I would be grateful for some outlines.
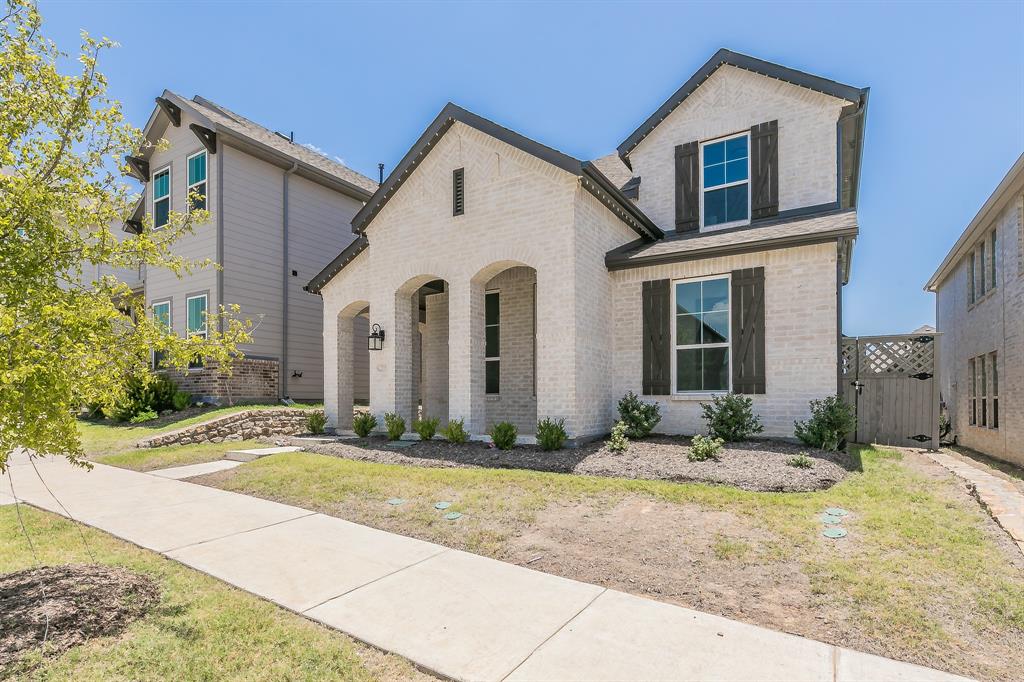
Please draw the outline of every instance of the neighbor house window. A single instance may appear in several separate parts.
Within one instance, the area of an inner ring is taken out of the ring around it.
[[[485,293],[485,336],[486,394],[500,394],[500,304],[499,291]]]
[[[976,370],[978,374],[978,391],[980,406],[980,412],[979,425],[983,427],[988,426],[987,400],[988,396],[987,389],[986,364],[984,356],[979,356],[975,361]]]
[[[188,336],[200,336],[204,339],[208,337],[207,318],[207,294],[193,296],[186,298],[186,311],[187,315],[186,326]],[[201,367],[203,363],[201,357],[196,357],[190,363],[189,367]]]
[[[190,203],[189,209],[198,209],[205,210],[207,206],[206,198],[207,194],[207,154],[205,150],[188,157],[187,164],[188,186],[187,195],[192,195],[194,192],[202,197],[196,199],[194,203]]]
[[[976,380],[975,359],[968,359],[968,382],[969,404],[969,425],[977,425],[977,401]]]
[[[703,144],[701,148],[702,178],[702,204],[701,215],[705,227],[718,226],[729,226],[746,222],[749,216],[749,135],[746,133],[726,139]]]
[[[674,332],[676,392],[693,392],[728,391],[730,387],[730,346],[729,277],[720,277],[696,280],[679,281],[674,284],[675,317]]]
[[[989,270],[990,282],[989,289],[995,289],[997,285],[997,233],[995,230],[991,233],[990,240],[990,249],[991,257]]]
[[[152,304],[152,312],[154,321],[165,329],[168,333],[172,331],[171,316],[171,304],[169,300]],[[154,369],[158,369],[163,365],[164,355],[163,351],[154,351],[152,360]]]
[[[155,228],[159,228],[167,224],[169,220],[170,204],[170,169],[167,168],[154,174],[152,183],[153,189],[153,223]]]
[[[975,253],[972,251],[968,256],[968,300],[969,304],[973,304],[976,299],[976,285],[975,287],[976,274]]]
[[[979,284],[978,295],[983,297],[987,290],[987,265],[986,242],[983,240],[980,245],[978,251],[978,282]]]
[[[993,352],[988,355],[990,366],[989,396],[991,407],[989,427],[996,429],[999,427],[998,386],[997,353]]]

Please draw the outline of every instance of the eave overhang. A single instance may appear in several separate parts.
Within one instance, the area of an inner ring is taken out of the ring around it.
[[[361,234],[351,243],[330,263],[308,283],[304,286],[304,290],[312,294],[319,294],[324,286],[342,269],[369,246],[368,238]]]

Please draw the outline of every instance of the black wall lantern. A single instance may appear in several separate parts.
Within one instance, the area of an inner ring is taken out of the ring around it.
[[[383,342],[385,337],[385,333],[378,324],[373,324],[372,328],[372,332],[368,337],[368,349],[371,351],[378,351],[382,350]]]

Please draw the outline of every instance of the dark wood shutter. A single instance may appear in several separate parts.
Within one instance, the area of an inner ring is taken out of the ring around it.
[[[671,390],[671,328],[671,313],[670,280],[644,281],[642,286],[643,329],[642,352],[642,392],[646,395],[668,395]]]
[[[461,168],[453,170],[453,216],[463,215],[465,207],[464,174],[464,168]]]
[[[751,216],[754,220],[778,215],[778,121],[774,120],[751,127]]]
[[[699,183],[700,178],[699,161],[699,145],[697,141],[675,146],[675,181],[676,231],[681,232],[695,231],[699,229],[700,218]]]
[[[766,393],[765,368],[765,311],[764,268],[760,267],[733,271],[731,279],[732,331],[732,392],[744,394],[762,394]]]

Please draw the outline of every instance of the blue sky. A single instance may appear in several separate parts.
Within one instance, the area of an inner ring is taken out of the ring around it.
[[[934,298],[921,287],[1024,147],[1024,3],[610,3],[591,2],[539,4],[218,2],[41,2],[48,35],[69,50],[82,28],[122,43],[102,64],[112,90],[136,125],[142,126],[164,87],[188,96],[200,94],[272,128],[289,132],[375,179],[378,161],[390,170],[448,100],[574,156],[590,159],[610,152],[719,48],[728,48],[853,85],[871,87],[859,214],[861,233],[854,255],[852,280],[846,291],[843,332],[856,335],[903,332],[934,320]]]

